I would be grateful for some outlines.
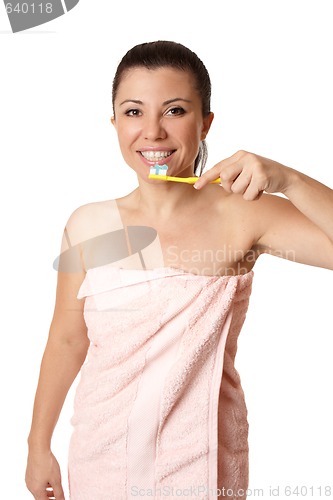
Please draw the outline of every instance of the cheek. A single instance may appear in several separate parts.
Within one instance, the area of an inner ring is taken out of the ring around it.
[[[120,116],[118,119],[117,126],[118,134],[126,136],[126,135],[130,136],[131,135],[140,128],[140,120],[136,118],[132,118],[125,116]]]
[[[137,134],[137,128],[135,124],[131,124],[124,126],[120,123],[118,126],[117,130],[118,140],[121,147],[121,148],[125,148],[131,145]]]
[[[200,141],[202,126],[201,120],[197,117],[195,116],[191,116],[191,119],[188,120],[186,124],[184,123],[185,126],[181,127],[179,131],[180,135],[187,139],[189,139],[193,142],[197,141],[196,140]]]
[[[183,133],[182,137],[184,142],[187,146],[190,149],[197,150],[198,147],[201,139],[201,129],[197,124],[193,124],[192,126],[187,128]]]

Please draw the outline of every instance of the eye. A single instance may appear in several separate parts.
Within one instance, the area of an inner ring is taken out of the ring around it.
[[[141,113],[140,110],[136,109],[130,109],[125,112],[125,115],[133,117],[138,116],[140,116]]]
[[[179,106],[171,108],[167,111],[166,115],[176,116],[185,114],[185,110],[181,107]]]

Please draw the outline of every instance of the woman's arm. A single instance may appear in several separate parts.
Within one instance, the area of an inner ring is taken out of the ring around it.
[[[220,162],[202,176],[195,186],[200,189],[208,182],[220,176],[222,186],[227,192],[241,195],[245,201],[257,201],[247,208],[248,213],[256,233],[256,250],[262,253],[268,253],[306,264],[327,268],[333,270],[333,190],[317,181],[295,170],[269,159],[243,151],[239,151],[231,157]],[[283,193],[288,199],[277,196],[263,195],[264,190],[268,193]]]
[[[31,429],[28,440],[29,452],[26,479],[27,486],[36,499],[40,500],[48,498],[46,488],[51,486],[57,499],[63,499],[59,466],[51,452],[51,438],[67,393],[71,385],[84,362],[89,344],[86,327],[83,316],[83,303],[76,298],[80,286],[85,274],[81,272],[71,273],[58,272],[58,278],[55,309],[46,346],[41,365],[39,380],[35,399]]]
[[[282,191],[288,199],[275,196],[264,195],[260,202],[261,209],[260,232],[257,242],[258,249],[262,252],[280,256],[302,263],[333,270],[333,191],[328,187],[297,171],[290,171],[290,181],[287,188]]]

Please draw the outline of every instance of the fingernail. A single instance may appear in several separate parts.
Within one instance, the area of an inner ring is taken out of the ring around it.
[[[199,189],[200,187],[200,183],[199,182],[195,182],[197,183],[193,184],[193,186],[195,189]]]

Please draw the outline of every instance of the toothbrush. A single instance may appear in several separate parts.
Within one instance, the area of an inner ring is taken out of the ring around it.
[[[168,169],[167,165],[163,165],[161,166],[157,164],[156,165],[150,168],[150,172],[147,178],[169,181],[193,184],[200,178],[198,177],[186,177],[188,178],[180,177],[175,177],[166,175],[167,169]],[[220,178],[219,178],[209,182],[212,183],[221,183]]]

